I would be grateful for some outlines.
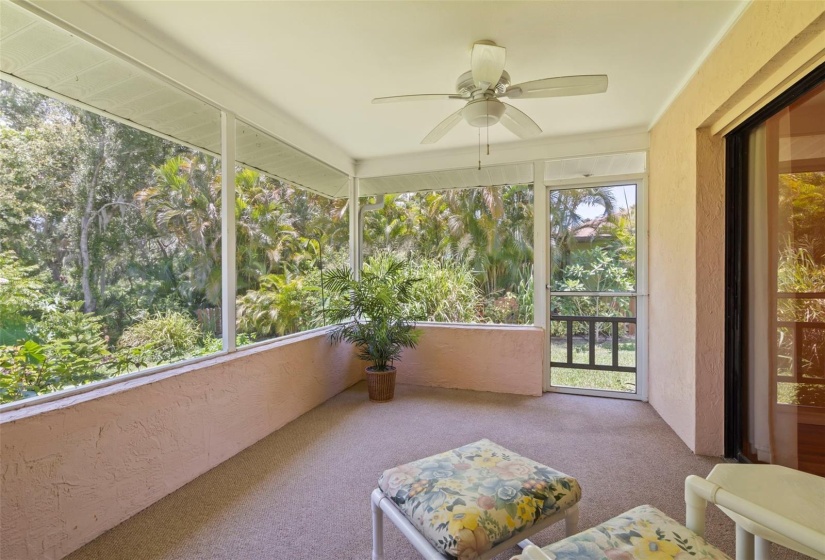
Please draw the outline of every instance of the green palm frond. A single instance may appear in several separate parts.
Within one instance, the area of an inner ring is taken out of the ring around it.
[[[340,304],[331,306],[327,314],[332,321],[341,323],[330,331],[330,339],[334,342],[348,342],[356,346],[359,358],[371,362],[378,371],[386,370],[395,360],[399,359],[404,348],[414,348],[421,333],[416,328],[415,321],[418,315],[411,304],[414,285],[420,280],[409,275],[409,263],[389,254],[383,254],[368,261],[362,269],[360,280],[356,280],[351,270],[344,266],[334,268],[324,273],[324,281],[330,292],[339,296]]]

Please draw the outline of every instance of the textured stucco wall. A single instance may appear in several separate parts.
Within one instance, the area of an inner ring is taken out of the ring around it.
[[[348,345],[331,346],[321,333],[243,351],[233,355],[103,388],[82,395],[3,414],[0,418],[0,497],[2,501],[0,557],[4,559],[60,558],[363,378],[363,372]]]
[[[363,366],[348,345],[331,346],[322,332],[310,334],[107,387],[48,403],[5,413],[0,416],[0,532],[0,559],[60,558],[363,378]],[[399,366],[398,382],[425,385],[541,396],[544,331],[530,327],[424,325],[420,347],[406,352]]]
[[[694,288],[696,272],[693,260],[695,253],[695,184],[691,185],[695,172],[695,146],[692,135],[694,129],[684,114],[671,115],[669,111],[652,131],[649,168],[649,345],[649,401],[668,424],[692,449],[695,433],[694,401],[695,295]]]
[[[398,364],[397,382],[428,386],[541,396],[542,392],[543,359],[545,338],[543,329],[534,327],[513,327],[478,325],[431,325],[421,324],[423,334],[416,349],[406,350]]]
[[[725,237],[725,193],[724,189],[725,147],[723,138],[711,135],[709,129],[703,128],[696,132],[697,156],[696,231],[696,314],[695,363],[696,373],[695,394],[696,410],[694,451],[700,455],[724,455],[724,315],[725,266],[723,241]]]
[[[724,218],[723,138],[711,136],[706,128],[758,90],[797,55],[816,41],[825,46],[825,1],[804,2],[786,1],[753,1],[650,132],[650,216],[649,255],[650,314],[649,397],[652,405],[694,451],[719,456],[723,451],[723,384]]]

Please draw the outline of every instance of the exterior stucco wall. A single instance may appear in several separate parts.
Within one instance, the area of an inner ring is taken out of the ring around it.
[[[692,135],[694,131],[685,115],[671,115],[669,111],[651,132],[649,179],[649,400],[660,415],[692,449],[695,433],[695,422],[693,403],[695,395],[693,383],[695,336],[695,294],[694,289],[696,271],[691,258],[695,253],[695,205],[695,185],[690,185],[694,177],[695,147]]]
[[[398,364],[397,382],[419,385],[540,396],[542,392],[544,345],[545,338],[543,329],[535,327],[520,327],[476,325],[449,325],[421,324],[423,334],[417,349],[406,350]]]
[[[724,455],[724,350],[723,346],[725,321],[724,273],[725,205],[724,179],[725,151],[724,138],[712,136],[707,128],[702,128],[696,133],[697,151],[696,248],[696,311],[695,366],[697,374],[695,388],[696,415],[695,426],[695,452],[704,455]]]
[[[363,378],[363,372],[348,345],[331,346],[322,332],[281,343],[240,351],[236,354],[94,390],[77,396],[5,413],[0,418],[1,471],[0,484],[2,542],[0,556],[5,559],[60,558]]]
[[[650,132],[650,216],[649,253],[650,315],[649,396],[651,404],[695,452],[720,456],[723,452],[724,264],[724,140],[705,129],[753,95],[790,62],[798,63],[798,54],[818,41],[825,48],[825,1],[804,2],[786,1],[753,1]]]

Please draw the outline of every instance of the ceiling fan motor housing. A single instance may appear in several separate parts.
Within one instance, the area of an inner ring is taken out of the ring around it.
[[[467,71],[459,76],[456,82],[456,90],[459,95],[471,96],[480,91],[478,87],[475,83],[472,75],[472,71]],[[510,85],[511,81],[510,77],[506,70],[504,70],[497,84],[489,89],[491,92],[497,94],[504,94]]]
[[[498,123],[504,113],[506,108],[503,103],[494,98],[492,99],[480,99],[469,102],[462,110],[462,116],[467,123],[474,127],[482,128],[494,125]]]

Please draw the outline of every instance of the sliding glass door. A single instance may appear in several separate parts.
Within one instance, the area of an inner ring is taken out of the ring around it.
[[[738,150],[740,167],[733,172],[740,178],[738,207],[729,208],[743,223],[740,242],[732,248],[738,249],[739,283],[729,275],[729,289],[733,289],[732,309],[740,319],[741,336],[737,352],[729,362],[734,423],[738,427],[734,443],[740,458],[755,462],[779,464],[825,476],[825,71],[820,71],[821,78],[803,89],[794,99],[729,140]],[[728,353],[736,352],[738,347],[729,344]]]

